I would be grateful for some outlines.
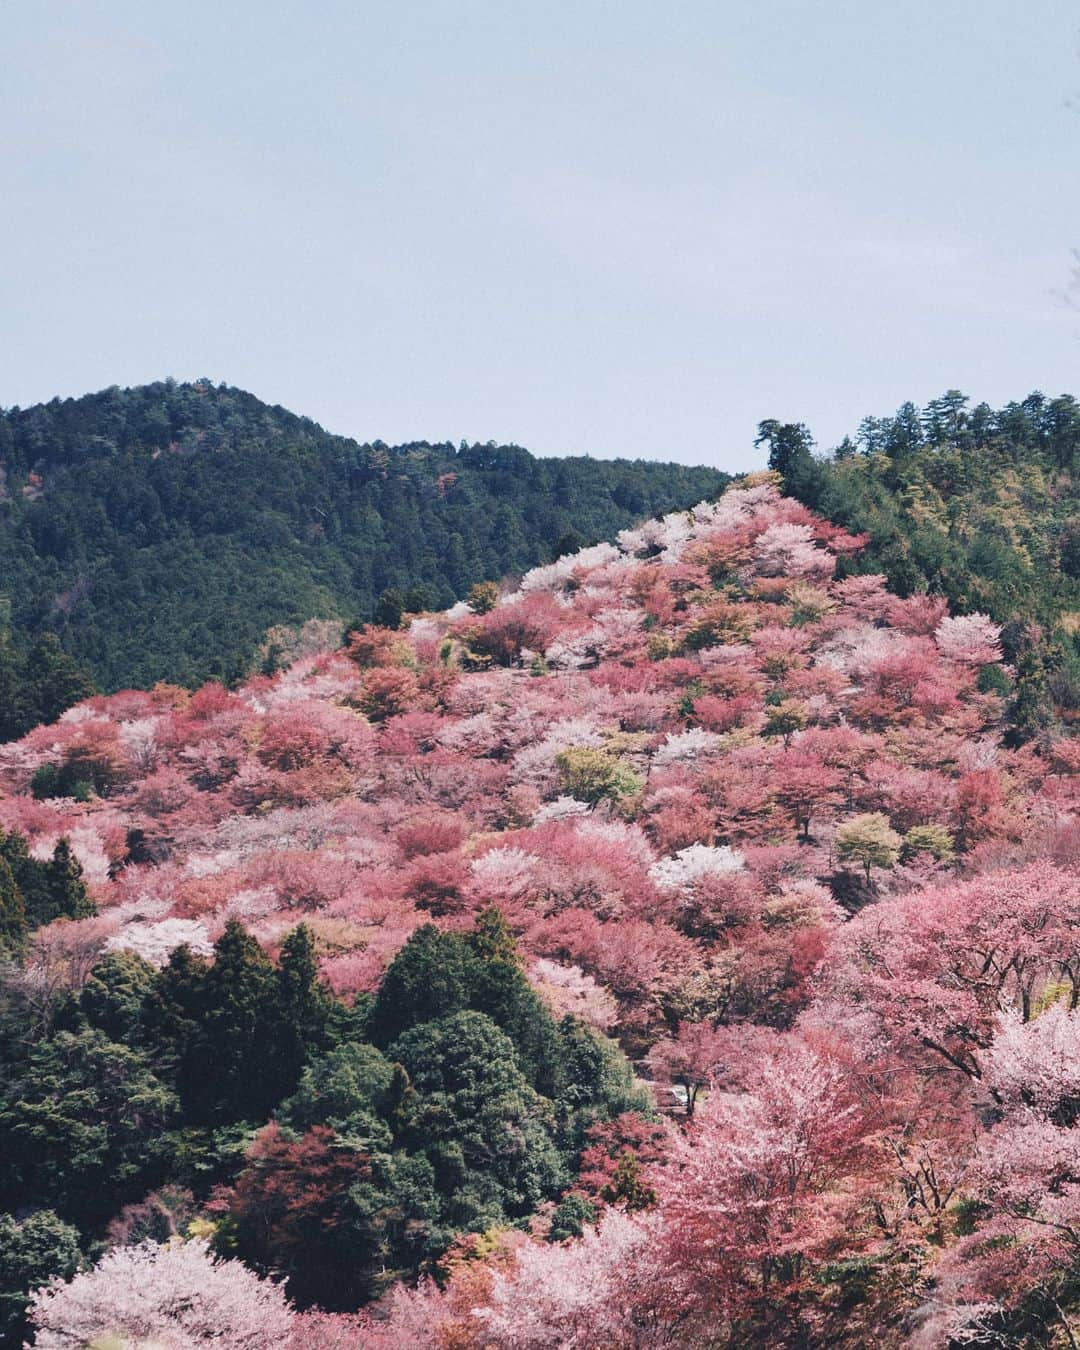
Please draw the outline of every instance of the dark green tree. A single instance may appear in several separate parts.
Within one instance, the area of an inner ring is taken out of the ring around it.
[[[507,1218],[522,1217],[566,1183],[566,1166],[554,1142],[554,1122],[550,1104],[530,1087],[519,1066],[513,1043],[488,1016],[468,1010],[416,1026],[391,1046],[390,1057],[402,1063],[418,1095],[417,1109],[407,1137],[413,1151],[423,1152],[434,1169],[436,1185],[447,1201],[446,1220],[453,1226],[481,1230]]]
[[[296,1086],[304,1066],[317,1053],[327,1048],[335,1001],[320,980],[314,942],[310,928],[301,924],[288,935],[282,945],[274,981],[273,1017],[276,1023],[273,1034],[278,1080],[276,1090],[279,1096],[292,1091]]]
[[[29,1294],[55,1277],[70,1280],[81,1264],[78,1230],[58,1217],[53,1211],[45,1209],[32,1213],[21,1219],[9,1214],[0,1214],[0,1345],[23,1346],[27,1330],[25,1316]]]
[[[96,907],[89,895],[83,879],[83,871],[66,838],[61,838],[56,845],[51,859],[47,866],[46,884],[49,892],[50,909],[47,915],[33,915],[34,922],[41,925],[57,918],[81,919],[93,916],[96,912]]]
[[[383,978],[370,1018],[370,1035],[377,1045],[386,1046],[410,1026],[448,1015],[468,1006],[473,960],[464,940],[456,934],[445,933],[428,923],[416,931],[390,964]]]
[[[405,609],[405,598],[398,589],[388,589],[380,595],[374,607],[373,618],[374,623],[380,626],[395,630],[399,628]]]
[[[68,708],[93,694],[95,689],[92,681],[61,648],[58,638],[53,633],[43,632],[30,648],[22,674],[22,718],[25,730],[36,724],[53,722]]]
[[[164,1159],[163,1132],[176,1116],[178,1103],[172,1091],[155,1075],[145,1055],[90,1028],[77,1032],[61,1031],[33,1046],[0,1090],[0,1206],[17,1211],[30,1203],[51,1206],[64,1218],[81,1226],[93,1226],[158,1182]]]
[[[21,951],[28,931],[25,902],[10,865],[4,858],[0,856],[0,957],[6,956],[10,959]]]
[[[782,475],[786,482],[800,473],[811,460],[814,441],[809,429],[802,423],[781,423],[775,419],[767,419],[759,423],[754,443],[757,447],[768,446],[768,467]]]
[[[104,955],[94,966],[86,983],[78,994],[78,1011],[89,1025],[105,1034],[113,1041],[135,1044],[140,1039],[143,1010],[158,973],[145,959],[133,952],[118,950]]]
[[[230,921],[215,945],[213,959],[204,974],[197,1016],[197,1029],[185,1047],[177,1079],[187,1115],[193,1123],[212,1124],[245,1119],[256,1123],[265,1120],[279,1096],[274,1037],[276,1029],[275,998],[277,991],[274,968],[256,940],[237,921]]]

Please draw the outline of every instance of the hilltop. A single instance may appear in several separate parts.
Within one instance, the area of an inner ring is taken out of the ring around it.
[[[211,676],[234,678],[250,670],[268,628],[318,618],[353,624],[371,619],[382,596],[390,607],[419,609],[452,604],[476,582],[522,572],[569,549],[604,538],[648,515],[683,508],[720,490],[728,478],[714,469],[626,460],[539,459],[513,444],[360,444],[223,384],[165,382],[2,412],[0,421],[0,608],[7,601],[14,646],[26,648],[45,631],[57,635],[65,651],[105,690],[149,686],[159,679],[194,685]]]

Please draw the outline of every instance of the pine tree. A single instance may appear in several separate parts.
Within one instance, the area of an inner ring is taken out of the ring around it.
[[[47,866],[47,879],[51,912],[48,918],[38,922],[49,922],[56,918],[82,919],[96,915],[96,908],[83,881],[83,871],[66,838],[61,838],[55,847],[51,861]]]
[[[199,1010],[199,1030],[188,1049],[180,1080],[182,1097],[196,1119],[208,1123],[246,1119],[263,1121],[277,1101],[273,1038],[277,1023],[274,1009],[276,986],[274,969],[257,941],[237,921],[230,921],[215,946],[214,958],[203,983],[205,1005]]]
[[[304,1066],[315,1053],[327,1047],[328,1025],[333,1009],[333,1000],[320,981],[313,937],[309,928],[302,924],[289,933],[282,946],[274,981],[276,988],[274,1014],[276,1023],[274,1048],[279,1076],[278,1092],[283,1096],[294,1090]]]
[[[13,956],[21,949],[28,929],[24,899],[8,861],[0,857],[0,955]]]

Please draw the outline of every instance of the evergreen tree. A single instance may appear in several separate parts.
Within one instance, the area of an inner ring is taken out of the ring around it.
[[[273,966],[256,940],[237,921],[230,921],[215,945],[214,956],[202,980],[201,1003],[197,1010],[197,1030],[185,1049],[178,1082],[185,1107],[193,1123],[215,1123],[239,1120],[262,1121],[277,1101],[277,1076],[274,1072],[277,986]]]
[[[83,880],[83,871],[66,838],[61,838],[56,845],[51,860],[47,865],[47,884],[50,902],[50,912],[47,917],[35,916],[37,923],[51,922],[55,918],[81,919],[93,916],[97,911]]]
[[[334,1001],[320,981],[314,943],[310,928],[301,924],[287,936],[282,946],[275,978],[274,1016],[275,1020],[274,1043],[278,1077],[277,1094],[283,1096],[295,1088],[305,1064],[318,1052],[327,1046]]]
[[[810,461],[814,441],[809,429],[802,423],[783,424],[774,419],[766,419],[759,424],[754,446],[768,446],[768,467],[782,475],[786,482],[802,472]]]
[[[427,923],[416,931],[390,964],[382,980],[369,1023],[371,1037],[377,1045],[385,1046],[411,1026],[456,1012],[468,1006],[471,969],[470,953],[463,939],[455,934],[444,933],[433,925]]]
[[[0,956],[12,957],[22,949],[28,929],[24,899],[9,863],[0,856]]]
[[[25,1313],[30,1292],[55,1278],[70,1279],[81,1263],[78,1230],[62,1221],[52,1210],[39,1210],[21,1219],[9,1214],[0,1214],[0,1345],[23,1346],[26,1332]]]

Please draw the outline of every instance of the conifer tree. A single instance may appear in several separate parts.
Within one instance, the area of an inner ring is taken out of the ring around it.
[[[93,916],[97,911],[83,880],[83,870],[67,839],[62,837],[55,847],[51,861],[46,865],[51,914],[38,922],[49,922],[56,918],[82,919]]]
[[[0,956],[13,956],[19,951],[25,939],[27,931],[26,911],[23,896],[10,866],[4,858],[0,856]]]

